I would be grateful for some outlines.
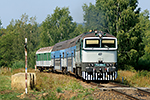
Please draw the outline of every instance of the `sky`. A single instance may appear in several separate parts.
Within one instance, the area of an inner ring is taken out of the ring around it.
[[[82,7],[84,4],[84,3],[89,5],[89,3],[95,4],[96,2],[96,0],[0,0],[0,20],[2,21],[2,25],[4,29],[5,28],[9,25],[11,20],[14,19],[20,19],[22,14],[26,13],[29,17],[29,18],[32,17],[36,16],[36,22],[40,24],[41,23],[45,20],[48,14],[53,14],[54,12],[54,10],[57,6],[61,8],[64,7],[69,7],[70,14],[73,18],[73,22],[74,21],[78,23],[83,23],[83,12]],[[150,0],[139,0],[139,7],[141,7],[141,11],[145,11],[143,10],[148,9],[150,12]]]

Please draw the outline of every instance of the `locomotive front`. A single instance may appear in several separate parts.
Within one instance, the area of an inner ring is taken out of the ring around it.
[[[103,33],[99,31],[95,31],[95,36],[93,37],[87,35],[86,37],[83,37],[82,41],[81,50],[80,55],[81,53],[81,57],[80,61],[82,62],[82,77],[86,80],[115,80],[117,77],[117,38],[109,34]]]

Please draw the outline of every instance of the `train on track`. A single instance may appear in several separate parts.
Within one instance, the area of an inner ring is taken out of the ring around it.
[[[53,46],[41,48],[36,52],[36,64],[37,68],[41,71],[46,70],[50,70],[54,72],[57,71],[61,72],[65,74],[68,73],[72,73],[79,77],[81,77],[85,80],[115,80],[117,77],[117,69],[118,71],[117,62],[117,38],[114,36],[110,34],[99,31],[95,31],[87,32],[80,35],[72,39],[57,43]]]

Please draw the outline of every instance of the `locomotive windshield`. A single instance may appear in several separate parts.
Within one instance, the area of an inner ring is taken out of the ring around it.
[[[116,46],[115,39],[85,39],[85,48],[116,48]]]
[[[115,40],[113,39],[105,39],[104,41],[104,38],[101,42],[101,47],[104,48],[115,48],[116,47],[115,44]]]
[[[100,46],[100,40],[98,39],[86,39],[85,43],[85,47],[88,48],[99,48]]]

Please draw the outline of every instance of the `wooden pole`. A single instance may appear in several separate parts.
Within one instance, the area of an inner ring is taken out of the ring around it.
[[[27,38],[25,38],[25,92],[27,95]]]

